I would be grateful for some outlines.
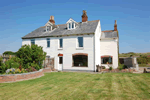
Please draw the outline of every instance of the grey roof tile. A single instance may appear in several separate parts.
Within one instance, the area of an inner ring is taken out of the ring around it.
[[[118,35],[117,31],[107,31],[105,32],[106,31],[102,32],[101,37],[101,39],[106,38],[117,38],[118,36]]]
[[[99,20],[93,20],[95,21],[90,21],[82,23],[83,22],[78,22],[78,23],[75,29],[69,30],[67,30],[67,26],[66,24],[58,25],[58,27],[51,31],[47,32],[46,31],[46,27],[44,26],[37,29],[28,34],[23,37],[22,38],[22,39],[33,38],[46,37],[51,36],[55,36],[53,37],[58,36],[66,35],[79,34],[90,33],[94,33],[98,24]]]

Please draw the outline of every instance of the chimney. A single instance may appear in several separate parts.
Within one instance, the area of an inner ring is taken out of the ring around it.
[[[87,15],[86,10],[83,10],[82,21],[83,22],[89,21],[88,20],[88,19]]]
[[[49,21],[54,24],[55,24],[54,17],[55,16],[50,16],[50,20]]]
[[[114,31],[117,31],[117,20],[115,20],[114,29]]]

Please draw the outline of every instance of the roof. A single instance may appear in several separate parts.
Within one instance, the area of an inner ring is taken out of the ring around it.
[[[79,34],[77,35],[88,33],[94,33],[98,24],[99,20],[96,20],[92,21],[82,22],[84,23],[80,22],[78,22],[76,28],[71,30],[67,30],[67,26],[66,24],[56,25],[59,26],[51,31],[46,32],[46,26],[39,27],[39,28],[26,35],[23,37],[21,38],[24,39],[33,38],[48,37],[53,36],[53,37],[67,35]]]
[[[101,38],[101,39],[106,38],[117,38],[118,36],[118,31],[110,30],[105,30],[107,31],[102,31]]]

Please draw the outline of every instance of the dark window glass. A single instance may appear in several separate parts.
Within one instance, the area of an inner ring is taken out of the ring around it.
[[[50,47],[50,40],[51,39],[47,38],[47,47]]]
[[[51,27],[49,26],[47,26],[47,31],[50,31],[51,29]]]
[[[59,57],[59,64],[62,64],[63,62],[63,57]]]
[[[79,47],[83,47],[83,37],[78,37],[78,41]]]
[[[74,22],[72,22],[72,28],[74,28]]]
[[[84,55],[76,55],[74,56],[73,57],[73,66],[78,67],[88,67],[88,56]]]
[[[69,23],[69,30],[71,27],[71,23]]]
[[[109,57],[101,57],[101,64],[112,64],[112,57],[111,56]]]
[[[59,39],[60,44],[60,48],[64,47],[63,46],[63,39]]]
[[[31,39],[31,44],[35,44],[35,39]]]

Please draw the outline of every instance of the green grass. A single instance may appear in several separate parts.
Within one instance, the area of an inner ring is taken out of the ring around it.
[[[78,100],[76,99],[85,100],[126,100],[130,99],[135,100],[146,100],[150,99],[150,74],[146,73],[147,74],[141,74],[121,73],[109,73],[99,74],[83,73],[63,72],[60,72],[56,73],[46,73],[43,77],[31,80],[13,83],[0,83],[0,100],[26,100],[46,100],[44,99],[51,100],[60,99],[65,100],[69,100],[71,99]]]

